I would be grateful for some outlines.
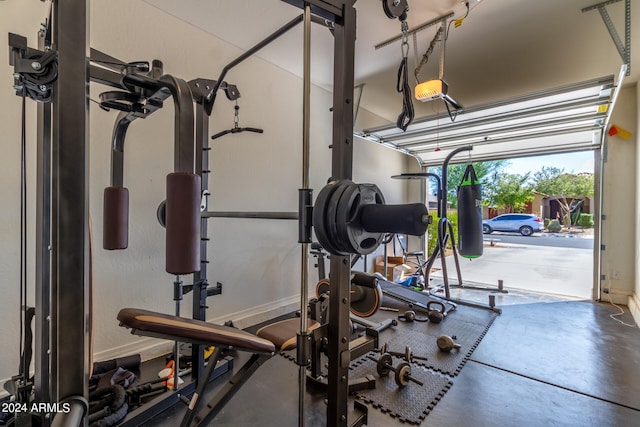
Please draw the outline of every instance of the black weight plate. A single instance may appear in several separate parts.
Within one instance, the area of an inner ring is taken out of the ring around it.
[[[395,369],[395,380],[396,384],[400,387],[404,387],[408,385],[409,381],[409,377],[411,376],[411,367],[409,363],[405,362],[401,362]]]
[[[348,255],[352,253],[349,249],[345,240],[340,234],[340,221],[337,216],[340,202],[344,193],[354,185],[350,180],[341,180],[336,183],[337,187],[328,200],[325,211],[325,224],[327,224],[328,236],[332,240],[332,244],[336,250],[333,254],[337,255]]]
[[[318,282],[316,286],[316,298],[320,298],[323,294],[327,294],[330,290],[330,284],[329,280],[323,279]]]
[[[408,7],[406,0],[383,0],[383,9],[385,13],[388,18],[393,19],[397,18],[407,11]]]
[[[337,205],[336,218],[336,226],[338,237],[343,248],[347,249],[349,254],[357,252],[357,247],[352,245],[349,236],[349,214],[352,209],[359,190],[359,185],[352,183],[349,187],[345,189],[340,198]]]
[[[326,216],[327,204],[329,199],[337,187],[337,181],[333,181],[324,186],[316,198],[313,210],[312,220],[316,236],[320,244],[331,254],[337,255],[338,254],[337,250],[330,240],[328,226],[326,220]]]
[[[384,238],[384,233],[374,233],[368,232],[362,228],[359,218],[361,207],[366,205],[375,204],[384,204],[384,198],[381,192],[377,186],[373,184],[358,184],[357,201],[355,198],[350,204],[357,205],[358,209],[351,208],[347,215],[347,229],[348,237],[351,247],[352,245],[358,254],[365,255],[372,253],[380,244]]]
[[[383,353],[377,362],[377,366],[376,366],[378,374],[382,377],[386,376],[392,369],[393,357],[388,353]]]
[[[351,296],[350,311],[353,314],[359,317],[369,317],[376,313],[382,302],[382,291],[380,285],[377,285],[373,288],[369,288],[352,284],[351,288],[352,292]]]

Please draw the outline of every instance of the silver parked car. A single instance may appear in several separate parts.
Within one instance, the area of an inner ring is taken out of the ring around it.
[[[543,223],[542,219],[535,215],[531,214],[503,214],[488,220],[483,220],[483,234],[489,234],[496,231],[518,232],[524,236],[530,236],[535,232],[539,232],[543,231]]]

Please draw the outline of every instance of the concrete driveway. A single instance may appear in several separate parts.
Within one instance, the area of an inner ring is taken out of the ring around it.
[[[559,247],[498,243],[492,246],[485,243],[483,255],[475,260],[459,257],[463,283],[472,282],[497,286],[498,279],[504,280],[504,287],[588,299],[592,299],[593,276],[593,250]],[[447,261],[447,270],[450,284],[457,283],[453,256],[448,256]],[[434,263],[434,271],[430,275],[434,278],[442,278],[440,259]]]

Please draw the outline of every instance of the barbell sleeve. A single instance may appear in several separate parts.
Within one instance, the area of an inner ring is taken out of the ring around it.
[[[425,205],[420,203],[413,204],[391,205],[377,204],[373,204],[362,206],[360,216],[360,222],[364,230],[369,232],[390,233],[398,233],[419,236],[425,234],[428,226],[428,211]]]

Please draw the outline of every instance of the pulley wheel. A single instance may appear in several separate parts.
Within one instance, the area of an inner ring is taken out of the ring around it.
[[[28,81],[34,84],[39,85],[47,85],[53,83],[57,78],[58,68],[56,60],[53,60],[36,72],[26,73],[23,74],[23,78]],[[40,53],[35,53],[24,58],[29,61],[39,61],[44,56]]]
[[[108,91],[100,94],[100,105],[103,107],[125,112],[143,112],[144,108],[140,102],[140,97],[137,95],[129,92],[119,91]]]
[[[406,13],[409,7],[406,0],[383,0],[382,2],[384,11],[387,17],[391,19],[399,18],[403,19],[402,16],[405,15],[406,20]]]
[[[166,200],[163,200],[159,205],[156,212],[158,223],[164,228],[166,228]]]

